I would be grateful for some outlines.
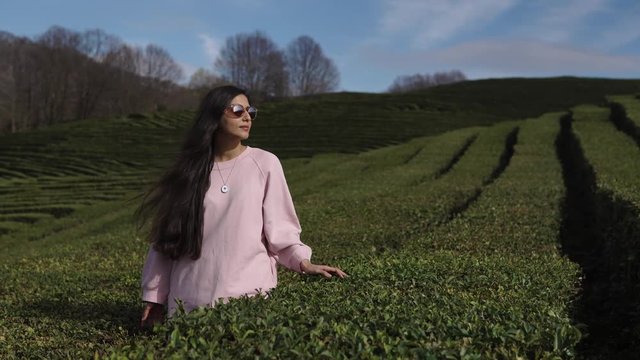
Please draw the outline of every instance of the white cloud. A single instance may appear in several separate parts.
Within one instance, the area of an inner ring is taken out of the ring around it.
[[[505,71],[526,74],[575,74],[632,73],[637,75],[640,68],[640,57],[618,56],[572,48],[558,46],[540,42],[510,42],[483,41],[474,43],[462,44],[437,54],[435,58],[440,62],[447,63],[455,63],[495,71]]]
[[[569,0],[565,1],[554,1],[536,2],[528,4],[530,7],[532,21],[523,25],[520,29],[516,29],[516,33],[547,42],[556,43],[569,43],[589,25],[593,25],[593,17],[608,10],[612,0]]]
[[[395,54],[370,48],[362,55],[374,61],[373,65],[385,69],[391,68],[398,69],[398,74],[423,73],[454,69],[459,69],[468,75],[479,74],[498,76],[514,75],[525,76],[547,76],[564,75],[626,77],[640,77],[640,56],[628,56],[610,55],[598,52],[566,47],[535,41],[502,41],[484,40],[466,43],[435,51],[418,51],[409,53]]]
[[[384,0],[383,7],[385,11],[380,22],[382,37],[401,35],[408,38],[415,48],[428,48],[450,39],[463,32],[472,30],[488,23],[517,3],[517,0]]]
[[[640,12],[640,4],[636,3],[634,7],[631,8],[627,11],[616,16],[616,21],[608,26],[595,41],[599,46],[601,48],[610,50],[618,48],[640,39],[640,26],[638,26],[638,15]]]
[[[203,49],[209,60],[214,61],[217,57],[220,51],[220,42],[213,37],[209,35],[204,33],[199,33],[198,37],[202,42]]]

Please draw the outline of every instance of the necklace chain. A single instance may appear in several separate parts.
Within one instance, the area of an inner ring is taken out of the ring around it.
[[[227,183],[231,175],[237,161],[238,157],[239,156],[237,156],[234,161],[231,170],[228,175],[226,181],[225,180],[220,170],[218,162],[215,162],[217,168],[220,176],[223,183],[223,185],[220,189],[222,193],[226,193],[229,191],[229,187]]]

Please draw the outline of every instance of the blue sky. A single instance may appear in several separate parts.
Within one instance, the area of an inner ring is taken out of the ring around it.
[[[99,28],[132,44],[143,45],[154,43],[167,49],[188,75],[200,67],[211,69],[214,60],[227,37],[261,29],[282,49],[298,36],[309,35],[321,45],[326,55],[334,60],[341,74],[340,90],[374,92],[385,91],[397,76],[457,69],[463,71],[470,79],[516,76],[533,77],[566,75],[623,78],[640,78],[640,0],[316,0],[229,0],[225,1],[185,0],[112,0],[108,1],[74,0],[1,0],[0,5],[0,29],[17,35],[33,37],[56,25],[79,31]]]

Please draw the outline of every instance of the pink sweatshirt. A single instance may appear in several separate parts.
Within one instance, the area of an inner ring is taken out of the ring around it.
[[[300,261],[311,258],[311,249],[300,241],[301,230],[280,162],[274,154],[257,148],[248,147],[235,159],[216,163],[210,174],[210,186],[204,198],[204,224],[201,257],[195,261],[184,257],[174,261],[151,248],[148,253],[142,276],[142,300],[168,305],[170,316],[175,310],[177,299],[181,299],[187,311],[199,306],[211,306],[227,298],[263,293],[277,285],[277,262],[292,270],[300,272]],[[222,193],[223,178],[229,188],[227,193]]]

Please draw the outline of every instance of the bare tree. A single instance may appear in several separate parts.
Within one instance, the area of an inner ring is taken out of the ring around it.
[[[132,47],[125,44],[121,44],[106,55],[109,64],[111,76],[114,83],[115,92],[109,94],[104,105],[110,113],[127,113],[139,111],[145,107],[146,90],[140,77],[140,69],[141,59],[143,55],[140,48]]]
[[[167,51],[154,44],[144,47],[132,47],[122,43],[118,38],[98,29],[90,30],[81,33],[54,26],[32,40],[0,31],[0,132],[19,131],[73,118],[82,119],[97,115],[103,116],[183,106],[189,102],[190,92],[175,84],[182,76],[182,69],[171,57]]]
[[[142,58],[142,62],[139,73],[142,76],[153,80],[158,83],[167,82],[177,82],[181,80],[183,76],[182,68],[178,65],[167,51],[161,47],[153,44],[149,44],[144,49],[144,54]]]
[[[287,46],[286,59],[290,82],[290,89],[293,95],[306,95],[327,92],[335,90],[339,84],[339,73],[332,60],[325,56],[320,46],[310,36],[300,36]]]
[[[79,58],[79,63],[77,67],[77,76],[75,80],[76,100],[76,108],[75,119],[82,119],[88,118],[93,115],[97,108],[100,100],[111,89],[116,88],[116,80],[113,76],[113,68],[115,59],[112,55],[122,44],[121,40],[98,29],[85,31],[81,36],[78,51],[87,56]]]
[[[106,53],[103,61],[111,70],[111,75],[120,93],[116,96],[111,98],[109,105],[120,113],[139,111],[144,108],[151,107],[155,109],[162,107],[164,102],[170,98],[170,93],[176,88],[174,83],[182,79],[183,75],[182,69],[166,50],[154,44],[150,44],[145,47],[134,47],[124,44],[120,44]]]
[[[211,88],[218,84],[225,82],[221,78],[217,76],[212,72],[208,70],[203,68],[198,68],[191,76],[188,85],[190,89],[198,90]]]
[[[138,74],[138,68],[140,53],[139,49],[123,44],[121,44],[112,51],[106,55],[110,58],[109,62],[113,67],[127,73],[134,74]]]
[[[16,101],[16,84],[13,72],[13,67],[14,39],[7,33],[0,33],[0,132],[6,131],[15,132],[17,128],[15,111]]]
[[[41,109],[40,101],[37,100],[41,93],[40,80],[43,76],[44,71],[36,61],[39,49],[39,46],[24,38],[20,38],[13,42],[12,51],[10,56],[11,62],[10,69],[12,73],[6,79],[12,82],[13,101],[12,110],[13,114],[11,131],[13,132],[29,128],[38,123]]]
[[[220,72],[225,80],[242,87],[249,88],[254,95],[269,97],[287,96],[288,88],[288,78],[285,66],[284,56],[273,41],[260,31],[249,34],[239,34],[227,39],[225,44],[215,62],[215,66]]]
[[[42,99],[43,111],[43,119],[47,125],[54,122],[64,120],[71,102],[70,96],[72,91],[72,81],[74,77],[78,58],[77,53],[77,49],[80,44],[80,35],[76,32],[58,26],[54,26],[38,37],[37,42],[42,46],[38,52],[37,62],[46,70],[46,76],[42,78],[43,95]]]
[[[166,103],[175,89],[175,84],[182,79],[184,75],[182,69],[165,49],[153,44],[150,44],[145,47],[144,55],[145,65],[143,75],[145,79],[151,79],[153,83],[152,87],[148,90],[149,98],[153,100],[153,106],[154,110],[166,109]]]
[[[432,75],[428,74],[418,74],[402,76],[398,76],[388,90],[390,93],[399,93],[423,89],[435,86],[465,81],[467,78],[460,70],[452,70],[451,71],[441,72],[437,72]]]
[[[274,51],[268,54],[265,61],[268,66],[265,78],[264,89],[258,93],[266,94],[267,97],[281,97],[288,96],[289,92],[288,79],[288,73],[286,70],[286,61],[283,52],[278,50],[279,51]]]

